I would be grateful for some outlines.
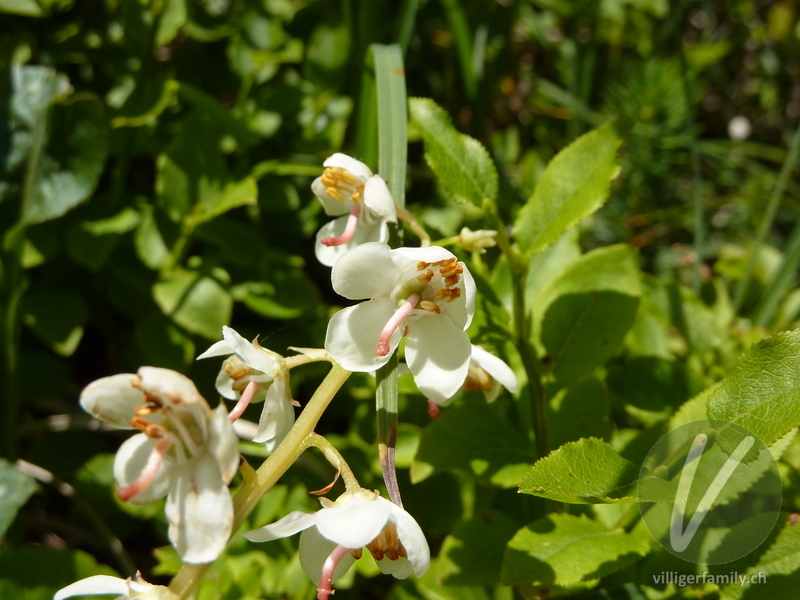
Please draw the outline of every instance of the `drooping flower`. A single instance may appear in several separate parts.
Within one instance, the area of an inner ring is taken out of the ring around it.
[[[97,575],[80,580],[61,589],[54,596],[53,600],[63,600],[74,596],[119,594],[116,600],[177,600],[177,596],[165,586],[152,585],[143,580],[138,572],[134,578],[123,579],[105,575]]]
[[[490,353],[480,346],[474,344],[472,348],[468,374],[464,384],[464,391],[469,392],[483,389],[488,403],[495,402],[503,387],[514,393],[520,388],[516,375],[508,364],[498,357]]]
[[[197,359],[232,355],[224,361],[216,382],[217,389],[224,398],[238,400],[249,383],[254,382],[259,383],[259,390],[250,402],[264,402],[257,433],[253,440],[258,443],[265,443],[269,451],[273,451],[290,430],[295,420],[295,415],[289,382],[289,371],[282,356],[259,345],[257,340],[249,342],[233,329],[223,325],[223,340],[212,345],[207,351],[200,355]]]
[[[475,298],[475,284],[468,270],[452,253],[440,247],[390,249],[385,243],[366,243],[352,250],[335,264],[332,273],[333,289],[348,299],[370,299],[360,304],[343,309],[334,315],[328,325],[325,348],[344,368],[353,371],[374,371],[387,362],[404,335],[408,337],[404,355],[420,390],[431,399],[443,401],[455,394],[467,376],[471,345],[466,331],[473,317]]]
[[[346,572],[356,559],[360,558],[364,547],[372,554],[382,572],[403,580],[413,573],[420,577],[427,571],[430,561],[430,551],[422,530],[411,515],[376,492],[360,489],[346,492],[334,502],[321,497],[323,508],[314,513],[293,512],[273,524],[245,533],[245,537],[258,543],[287,537],[302,531],[300,539],[300,560],[302,568],[319,589],[321,598],[327,598],[332,582]]]
[[[315,251],[318,261],[327,266],[333,266],[337,259],[356,246],[371,241],[386,242],[389,238],[388,222],[397,223],[397,211],[385,181],[374,173],[363,163],[342,153],[336,153],[324,161],[325,172],[312,183],[312,189],[321,202],[326,215],[339,217],[320,228],[316,238]]]
[[[136,505],[149,503],[167,496],[165,511],[169,524],[168,537],[185,563],[203,563],[213,561],[224,548],[231,534],[233,519],[233,507],[228,485],[237,470],[239,460],[237,438],[223,404],[213,411],[188,378],[171,370],[153,367],[142,367],[137,374],[120,374],[95,381],[83,390],[80,400],[82,407],[92,415],[117,427],[142,431],[123,443],[114,460],[114,475],[119,487],[117,496]]]

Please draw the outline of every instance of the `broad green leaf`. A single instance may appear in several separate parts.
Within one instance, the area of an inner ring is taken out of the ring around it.
[[[215,217],[237,207],[257,204],[258,188],[255,178],[247,177],[242,180],[228,183],[221,188],[217,194],[210,194],[204,197],[194,208],[193,212],[186,220],[193,224],[197,224],[212,220]]]
[[[187,330],[212,340],[218,340],[222,327],[230,322],[233,301],[226,288],[219,282],[227,280],[227,274],[218,269],[211,274],[196,270],[178,269],[169,273],[164,281],[155,284],[152,291],[155,301],[164,314],[176,323]]]
[[[789,331],[777,334],[765,339],[748,349],[735,364],[731,373],[711,395],[708,406],[708,418],[734,423],[750,431],[769,447],[800,423],[800,331]]]
[[[77,348],[83,335],[87,314],[87,308],[82,296],[77,292],[70,290],[38,288],[40,289],[25,295],[22,302],[23,320],[36,334],[56,352],[64,356],[71,356]]]
[[[176,103],[179,85],[177,81],[165,77],[161,77],[151,81],[138,81],[136,87],[120,109],[120,114],[111,119],[110,125],[114,128],[121,127],[139,127],[154,124],[162,113]]]
[[[488,516],[483,516],[460,523],[453,532],[446,537],[439,554],[438,576],[443,583],[449,585],[468,585],[493,584],[498,581],[501,569],[503,552],[507,544],[521,524],[499,513],[494,513]]]
[[[413,125],[423,138],[425,145],[425,156],[427,163],[435,174],[443,192],[459,202],[469,202],[481,207],[484,197],[494,201],[498,192],[498,175],[494,164],[487,150],[476,140],[457,131],[452,124],[449,115],[432,100],[424,98],[410,98],[408,104]]]
[[[161,232],[155,212],[149,205],[145,205],[143,212],[141,221],[135,233],[134,239],[134,243],[137,255],[144,265],[151,269],[160,269],[170,255],[170,250]]]
[[[538,461],[523,478],[518,486],[521,492],[568,503],[585,504],[647,501],[654,502],[673,502],[675,497],[674,488],[669,482],[653,477],[639,483],[640,466],[622,457],[607,443],[594,437],[566,444]]]
[[[582,136],[565,148],[551,160],[538,182],[533,194],[519,213],[514,229],[515,238],[524,252],[533,254],[552,244],[564,231],[598,209],[607,200],[611,180],[617,176],[620,168],[616,155],[622,139],[618,123],[612,121]]]
[[[635,356],[624,358],[609,368],[606,379],[609,390],[624,407],[627,413],[647,426],[666,419],[689,397],[688,378],[684,364],[649,356]]]
[[[526,302],[530,305],[534,303],[537,295],[552,279],[558,275],[569,265],[581,256],[581,251],[578,238],[578,228],[570,228],[550,247],[530,257],[525,292]]]
[[[88,221],[72,224],[67,233],[67,247],[74,260],[93,272],[97,272],[101,269],[113,252],[121,235],[137,227],[141,219],[139,213],[131,208],[127,208],[113,217],[96,221]]]
[[[533,461],[530,445],[503,419],[493,412],[482,399],[476,399],[459,406],[443,410],[439,417],[424,429],[420,441],[420,445],[411,468],[411,479],[415,482],[422,481],[436,472],[452,469],[459,469],[473,474],[479,479],[503,487],[514,487]]]
[[[586,376],[617,352],[634,321],[641,292],[636,252],[627,245],[616,245],[595,250],[573,261],[537,295],[533,309],[534,319],[534,336],[557,380],[565,382],[575,382]]]
[[[548,422],[550,447],[554,449],[566,443],[580,438],[595,437],[610,440],[612,427],[609,415],[610,408],[607,389],[597,377],[589,377],[567,388],[563,388],[550,397]]]
[[[4,459],[0,459],[0,538],[1,540],[15,518],[20,508],[24,505],[35,490],[36,484],[34,478],[17,470],[13,464]]]
[[[651,545],[646,536],[629,533],[620,528],[612,529],[583,515],[554,514],[533,522],[519,531],[509,543],[504,556],[501,582],[507,585],[530,583],[537,585],[567,585],[599,578],[619,570],[648,554]]]

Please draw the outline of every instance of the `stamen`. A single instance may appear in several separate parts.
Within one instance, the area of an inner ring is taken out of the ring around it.
[[[328,187],[326,191],[328,195],[335,199],[340,201],[344,201],[345,199],[344,195],[335,187]]]
[[[117,497],[122,501],[127,501],[139,494],[148,489],[153,482],[162,464],[166,453],[172,445],[172,440],[167,437],[163,437],[154,447],[140,475],[126,486],[117,490]]]
[[[321,243],[326,246],[336,246],[344,244],[352,239],[357,227],[359,214],[361,209],[359,204],[353,207],[350,213],[345,230],[342,235],[335,237],[327,237],[320,240]]]
[[[335,187],[337,182],[335,178],[331,177],[326,171],[321,178],[321,183],[327,187]]]
[[[260,384],[254,381],[248,384],[234,408],[229,413],[229,418],[231,422],[235,422],[241,416],[248,406],[258,389]]]
[[[350,550],[344,546],[338,545],[331,553],[325,561],[320,576],[320,587],[317,588],[317,600],[327,600],[334,592],[332,588],[332,580],[335,568],[339,562]]]
[[[424,261],[420,261],[417,265],[417,270],[420,271],[425,269],[431,265],[433,263],[429,263]]]
[[[441,310],[438,305],[434,302],[424,300],[419,303],[420,308],[427,311],[440,314]]]
[[[458,274],[455,274],[445,277],[444,282],[447,287],[450,287],[455,285],[458,284],[459,280],[459,276]]]
[[[392,336],[404,320],[416,306],[420,299],[420,293],[412,293],[398,309],[387,323],[382,331],[378,342],[376,346],[376,355],[380,357],[388,355],[390,351],[390,347],[389,342]]]
[[[419,282],[429,283],[432,279],[434,275],[433,271],[427,268],[424,272],[417,276],[417,280],[421,281]]]
[[[363,548],[357,548],[359,549],[354,549],[350,551],[350,553],[354,558],[354,559],[358,560],[362,557],[363,553]]]
[[[231,370],[226,370],[227,374],[231,379],[238,380],[249,375],[252,371],[252,369],[246,365],[242,364],[242,365],[235,368],[228,368]]]

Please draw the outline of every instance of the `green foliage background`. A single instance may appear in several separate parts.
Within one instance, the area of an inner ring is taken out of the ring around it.
[[[207,398],[215,400],[216,361],[193,361],[229,325],[281,354],[290,346],[321,347],[328,316],[343,304],[313,253],[314,233],[327,219],[309,188],[327,155],[344,150],[377,169],[378,145],[370,43],[398,43],[403,48],[411,118],[406,203],[435,239],[456,236],[462,227],[493,228],[491,200],[520,247],[512,260],[495,250],[468,259],[481,293],[472,339],[497,351],[523,376],[525,359],[509,340],[508,323],[531,323],[524,336],[545,368],[551,467],[581,444],[637,466],[653,441],[674,424],[677,408],[729,375],[741,352],[769,334],[799,326],[800,294],[794,279],[800,259],[800,185],[788,170],[774,211],[766,203],[797,156],[792,136],[800,118],[800,22],[793,2],[481,0],[0,0],[0,190],[2,349],[2,409],[0,480],[0,597],[46,599],[61,586],[91,574],[142,571],[147,581],[166,582],[178,567],[160,506],[132,507],[114,499],[111,463],[123,436],[103,429],[77,408],[78,393],[92,379],[153,364],[191,375]],[[781,462],[785,516],[765,547],[739,570],[774,568],[769,586],[657,588],[648,574],[669,567],[667,556],[631,526],[619,528],[614,506],[554,505],[537,484],[528,386],[487,406],[480,394],[464,394],[431,422],[424,399],[405,377],[401,381],[398,473],[406,507],[423,526],[437,560],[423,579],[396,583],[365,559],[338,586],[337,598],[507,599],[566,596],[585,598],[773,598],[798,586],[800,540],[788,514],[800,509],[800,446],[789,438]],[[315,592],[298,565],[295,539],[256,546],[236,536],[200,591],[199,598],[312,598]],[[786,402],[785,410],[761,413],[768,445],[795,429],[799,419],[794,338],[777,336],[756,347],[708,401],[708,411],[734,421],[753,414],[732,407],[740,381],[765,361],[789,379],[766,383],[766,396]],[[356,374],[339,394],[318,427],[343,453],[366,488],[383,488],[375,441],[374,379]],[[325,487],[334,472],[310,451],[262,501],[247,526],[261,526],[291,511],[317,508],[307,491]],[[575,544],[591,533],[610,534],[601,555],[543,557],[535,554],[545,536]],[[293,396],[304,404],[325,372],[312,365],[292,373]],[[746,140],[731,140],[727,127],[739,115],[753,126]],[[18,458],[40,468],[37,484],[11,466]],[[467,159],[467,179],[447,161],[452,149]],[[265,455],[261,446],[242,442],[242,452],[255,464]],[[514,280],[527,270],[521,320]],[[598,489],[574,496],[613,502]]]

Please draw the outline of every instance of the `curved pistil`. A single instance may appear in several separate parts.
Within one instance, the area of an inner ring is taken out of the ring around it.
[[[394,333],[403,321],[411,312],[416,306],[420,300],[420,293],[411,293],[386,324],[382,331],[376,346],[376,355],[380,357],[388,355],[390,351],[389,341]]]
[[[344,546],[338,545],[331,553],[326,560],[323,566],[320,578],[320,585],[317,589],[317,600],[327,600],[334,592],[332,588],[332,581],[335,569],[339,562],[350,550]]]
[[[346,226],[345,230],[339,237],[326,237],[321,239],[320,243],[327,246],[336,246],[344,244],[351,240],[356,230],[361,209],[360,205],[356,204],[351,211]]]
[[[127,485],[118,489],[117,496],[121,501],[127,501],[148,489],[153,482],[163,462],[166,453],[173,444],[173,441],[168,437],[162,437],[153,449],[146,463],[139,476]]]

